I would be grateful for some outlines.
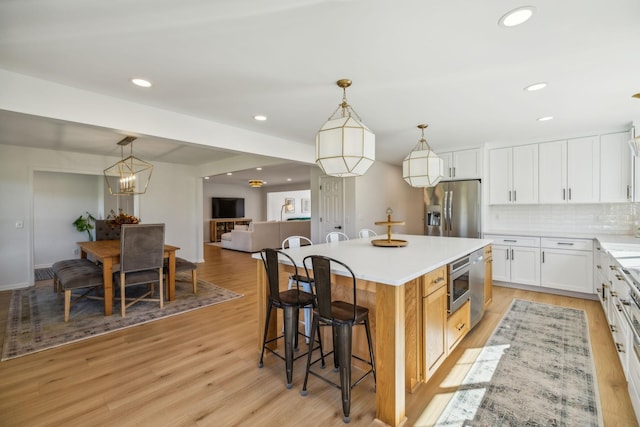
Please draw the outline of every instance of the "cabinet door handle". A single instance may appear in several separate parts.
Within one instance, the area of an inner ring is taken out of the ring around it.
[[[568,197],[570,201],[572,199],[571,192],[571,188],[569,188],[568,191]]]
[[[461,323],[455,327],[457,328],[456,329],[459,331],[460,331],[465,327],[466,323]]]
[[[566,200],[566,191],[564,188],[562,191],[562,200]]]
[[[628,201],[630,198],[630,185],[627,184],[626,186],[627,196]]]
[[[456,169],[457,168],[453,167],[453,173],[452,177],[455,177],[456,173]]]
[[[545,261],[545,253],[546,252],[542,251],[542,263],[546,262]]]
[[[508,194],[508,201],[511,202],[511,192],[509,189]]]
[[[506,252],[506,260],[509,260],[509,249],[507,249]]]
[[[513,193],[513,200],[515,203],[517,199],[516,196],[516,190],[514,190]]]
[[[449,168],[449,177],[453,177],[452,173],[452,169],[450,166]]]
[[[514,260],[514,251],[515,250],[511,249],[511,260]]]
[[[621,353],[623,353],[625,352],[624,347],[624,345],[620,343],[615,343],[617,351]]]

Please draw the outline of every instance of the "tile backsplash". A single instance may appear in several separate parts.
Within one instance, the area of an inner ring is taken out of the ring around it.
[[[619,204],[578,204],[556,205],[492,205],[487,207],[487,214],[484,229],[492,232],[523,230],[535,232],[558,232],[630,235],[634,233],[636,219],[640,221],[640,217],[636,212],[640,213],[640,203],[621,203]]]

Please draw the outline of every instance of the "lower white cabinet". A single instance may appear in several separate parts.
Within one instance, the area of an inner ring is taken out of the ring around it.
[[[539,245],[540,239],[537,237],[519,236],[485,235],[486,239],[493,239],[492,247],[493,257],[493,280],[530,285],[540,285],[540,250]]]
[[[593,277],[593,241],[584,239],[554,239],[542,238],[541,243],[541,284],[545,287],[590,294],[594,294]]]

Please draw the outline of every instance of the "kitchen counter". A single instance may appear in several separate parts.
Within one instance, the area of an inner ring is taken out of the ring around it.
[[[425,275],[463,256],[490,244],[490,239],[453,238],[430,236],[393,234],[391,238],[408,240],[406,247],[376,247],[371,244],[371,239],[385,239],[381,236],[292,248],[285,250],[300,268],[304,257],[312,254],[332,257],[346,263],[356,275],[358,290],[358,305],[369,307],[376,362],[376,418],[387,425],[398,426],[405,422],[405,394],[412,386],[411,382],[419,382],[423,376],[420,368],[424,350],[420,336],[422,317],[422,288]],[[258,327],[259,345],[261,349],[268,294],[265,282],[265,272],[258,253],[252,255],[257,261]],[[276,336],[279,331],[273,316],[268,328],[268,338]],[[346,271],[334,270],[336,286],[341,286],[341,276],[346,276]],[[354,337],[355,348],[363,337]],[[348,301],[349,293],[344,292],[344,296]]]
[[[543,237],[552,238],[564,238],[587,239],[598,239],[601,243],[605,242],[618,243],[631,243],[640,244],[640,239],[632,235],[607,234],[597,233],[573,233],[558,231],[532,231],[510,230],[508,231],[487,231],[483,232],[483,235],[495,235],[518,236]]]

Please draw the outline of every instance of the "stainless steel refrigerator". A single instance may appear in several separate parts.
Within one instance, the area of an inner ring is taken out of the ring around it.
[[[467,180],[465,181],[458,181],[442,182],[435,186],[424,189],[425,216],[425,234],[434,236],[481,238],[481,188],[479,180]]]

